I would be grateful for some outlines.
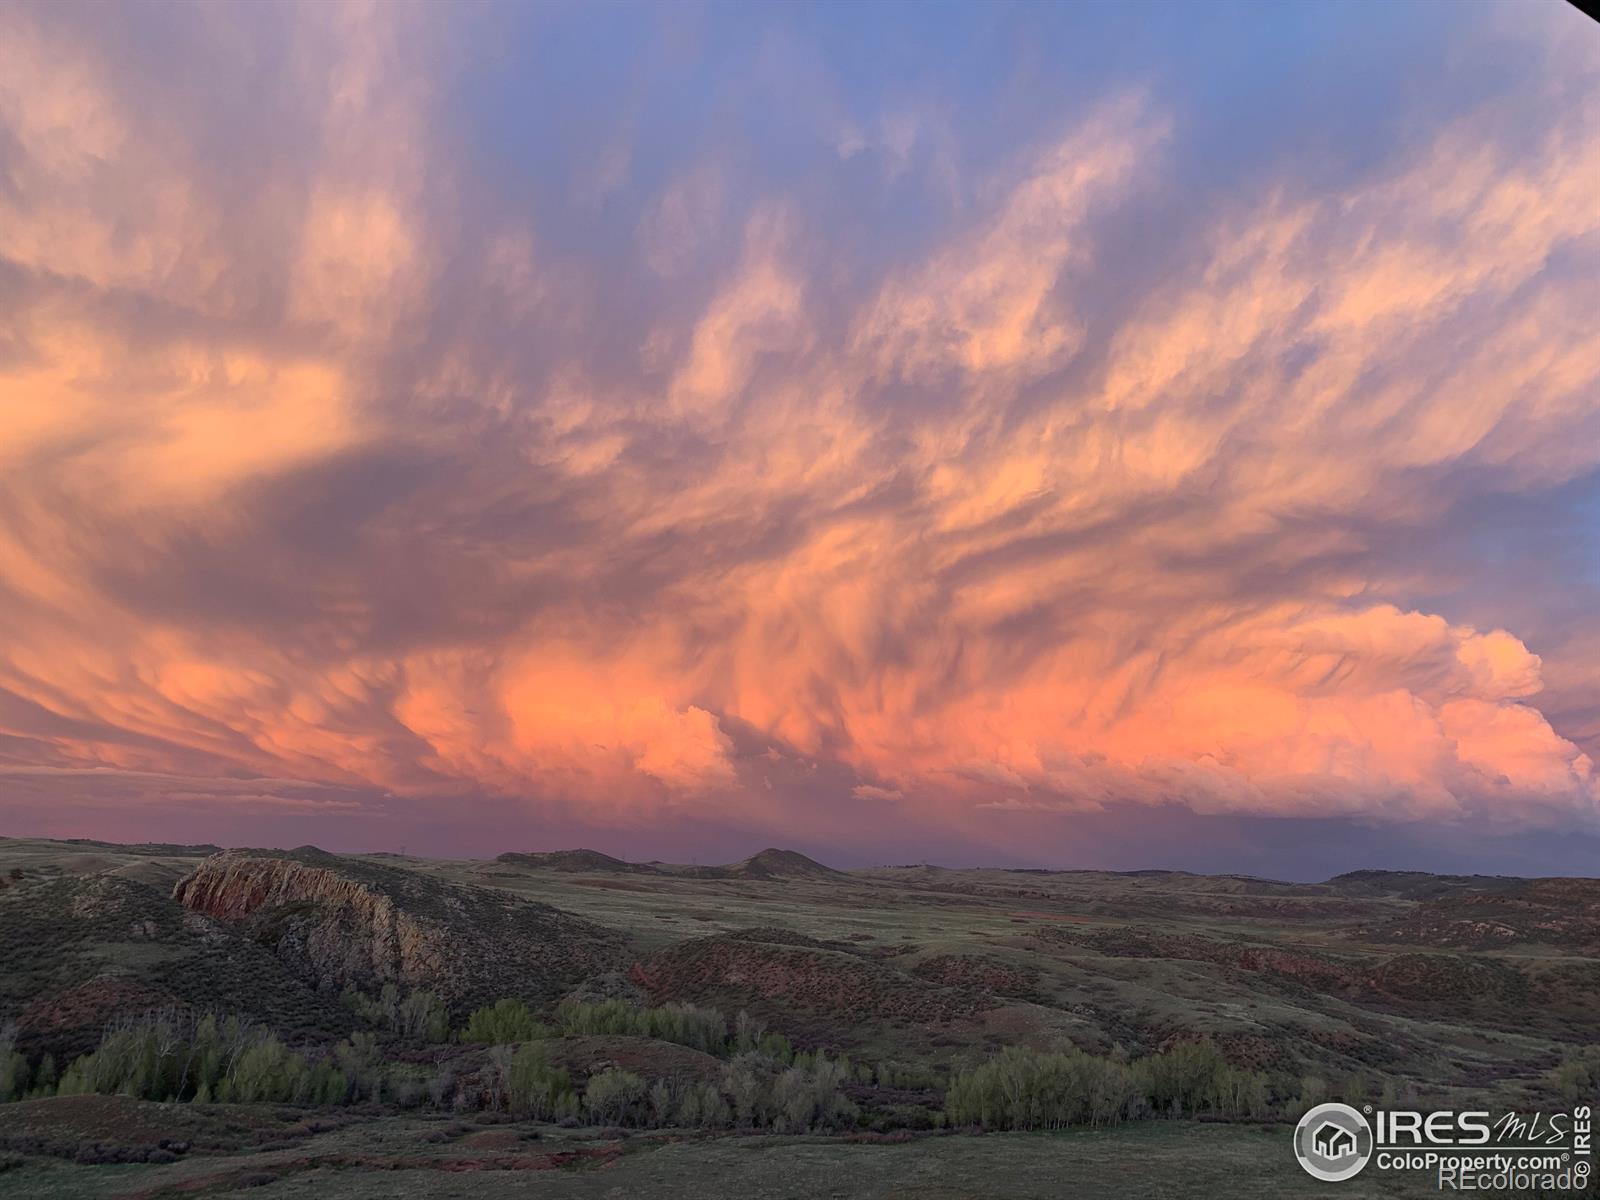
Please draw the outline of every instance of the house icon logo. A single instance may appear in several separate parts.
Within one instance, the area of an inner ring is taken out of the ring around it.
[[[1356,1152],[1356,1140],[1354,1134],[1332,1121],[1327,1121],[1313,1134],[1313,1144],[1316,1150],[1325,1157],[1334,1160],[1338,1160]]]
[[[1306,1171],[1319,1180],[1337,1182],[1353,1177],[1365,1166],[1373,1151],[1373,1135],[1366,1117],[1356,1109],[1343,1103],[1326,1103],[1313,1108],[1300,1119],[1294,1134],[1294,1146],[1297,1159]]]

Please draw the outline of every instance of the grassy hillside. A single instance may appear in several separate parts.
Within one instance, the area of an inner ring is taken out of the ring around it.
[[[1594,882],[1360,872],[1315,885],[1171,872],[1028,872],[911,866],[840,872],[789,851],[768,851],[723,868],[629,864],[592,851],[508,853],[489,863],[327,853],[0,840],[0,1087],[30,1099],[0,1107],[0,1179],[20,1195],[116,1195],[137,1180],[208,1191],[339,1174],[341,1194],[360,1195],[373,1164],[397,1165],[409,1195],[446,1195],[453,1172],[479,1169],[491,1195],[513,1168],[580,1187],[591,1167],[660,1196],[701,1177],[714,1195],[821,1195],[847,1177],[862,1195],[1048,1195],[1052,1177],[1075,1179],[1085,1195],[1120,1171],[1149,1170],[1148,1194],[1197,1195],[1197,1175],[1163,1193],[1159,1181],[1183,1153],[1199,1154],[1201,1171],[1245,1171],[1262,1196],[1293,1167],[1283,1125],[1320,1098],[1540,1108],[1600,1082],[1600,977]],[[999,1070],[1044,1073],[1024,1087],[1094,1090],[1097,1101],[1025,1114],[981,1099]],[[1112,1128],[1047,1135],[971,1134],[972,1126],[1110,1122]],[[104,1125],[108,1105],[138,1105],[133,1144]],[[985,1191],[977,1162],[1003,1162],[1009,1192]],[[173,1046],[214,1046],[219,1060]]]

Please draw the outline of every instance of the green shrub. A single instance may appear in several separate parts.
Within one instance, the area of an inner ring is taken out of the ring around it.
[[[449,1014],[442,1001],[430,990],[416,990],[403,994],[398,985],[386,982],[375,999],[351,987],[347,987],[341,997],[343,1004],[367,1023],[406,1040],[431,1043],[446,1040],[449,1032]]]
[[[348,1084],[343,1072],[331,1062],[315,1062],[285,1046],[272,1031],[235,1017],[195,1016],[175,1010],[163,1010],[117,1021],[105,1031],[98,1049],[75,1060],[60,1077],[58,1093],[122,1094],[157,1101],[244,1102],[343,1102]]]
[[[781,1132],[802,1132],[816,1128],[846,1128],[856,1123],[858,1109],[839,1090],[850,1078],[848,1059],[830,1060],[821,1052],[799,1056],[786,1068],[781,1060],[755,1049],[736,1055],[724,1072],[724,1089],[732,1099],[732,1119],[740,1128],[774,1128]]]
[[[15,1050],[16,1027],[13,1023],[0,1028],[0,1102],[19,1099],[26,1095],[29,1082],[29,1065],[25,1056]]]
[[[830,1061],[820,1051],[813,1055],[796,1056],[795,1064],[784,1070],[773,1082],[774,1128],[779,1132],[800,1133],[818,1129],[840,1129],[854,1125],[859,1114],[855,1105],[845,1097],[840,1089],[850,1078],[848,1059]]]
[[[549,1036],[550,1030],[536,1019],[526,1003],[517,999],[503,998],[491,1006],[479,1008],[470,1014],[467,1025],[460,1033],[460,1041],[494,1045],[521,1043]]]
[[[946,1092],[946,1115],[952,1124],[1014,1130],[1109,1124],[1154,1112],[1175,1115],[1208,1113],[1225,1116],[1262,1116],[1268,1110],[1267,1079],[1263,1073],[1236,1068],[1209,1042],[1184,1043],[1133,1063],[1091,1055],[1071,1046],[1042,1054],[1011,1046],[979,1066],[953,1074]]]
[[[542,1120],[556,1119],[565,1113],[561,1099],[572,1092],[571,1078],[565,1070],[550,1065],[544,1045],[537,1041],[526,1041],[519,1046],[497,1045],[490,1050],[488,1063],[482,1074],[487,1105],[501,1111]]]
[[[716,1009],[676,1003],[660,1007],[640,1008],[622,1000],[612,999],[597,1002],[565,1001],[556,1009],[555,1020],[562,1033],[569,1036],[586,1035],[625,1035],[646,1037],[673,1042],[718,1055],[727,1053],[727,1019]]]
[[[1124,1119],[1132,1113],[1142,1093],[1135,1072],[1125,1064],[1089,1055],[1073,1047],[1041,1054],[1009,1046],[997,1056],[970,1071],[958,1072],[951,1080],[946,1093],[946,1112],[952,1124],[1011,1130],[1054,1128],[1080,1124],[1099,1125]]]
[[[1563,1062],[1551,1070],[1547,1078],[1551,1086],[1566,1103],[1573,1103],[1593,1097],[1600,1088],[1600,1046],[1589,1046],[1567,1055]]]
[[[682,1087],[678,1096],[671,1123],[683,1127],[714,1128],[725,1128],[732,1124],[733,1115],[726,1098],[714,1087],[701,1081]]]
[[[645,1099],[647,1088],[646,1081],[637,1074],[614,1068],[593,1075],[583,1093],[584,1108],[597,1123],[620,1124],[640,1123],[643,1115],[641,1102]]]
[[[1206,1112],[1232,1117],[1262,1115],[1266,1108],[1266,1076],[1233,1067],[1213,1044],[1207,1041],[1179,1043],[1136,1064],[1155,1112],[1178,1116]]]
[[[793,1052],[788,1039],[781,1034],[768,1032],[764,1022],[742,1010],[736,1016],[730,1050],[736,1054],[751,1052],[762,1053],[780,1062],[786,1063],[792,1060]]]

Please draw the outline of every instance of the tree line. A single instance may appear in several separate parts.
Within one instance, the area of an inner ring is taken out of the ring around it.
[[[1209,1040],[1181,1043],[1140,1058],[1091,1054],[1070,1045],[1044,1052],[1013,1047],[944,1075],[923,1064],[853,1062],[848,1056],[795,1050],[787,1039],[742,1010],[730,1023],[717,1009],[681,1004],[639,1008],[620,1000],[562,1002],[544,1022],[522,1001],[511,997],[478,1009],[452,1034],[444,1005],[428,991],[403,994],[390,986],[373,997],[347,992],[346,1003],[379,1031],[364,1030],[325,1048],[291,1046],[268,1027],[244,1019],[173,1008],[120,1018],[107,1025],[97,1048],[60,1070],[47,1054],[34,1069],[15,1047],[15,1027],[0,1028],[0,1100],[97,1092],[167,1102],[339,1105],[363,1103],[501,1113],[541,1121],[798,1132],[851,1128],[863,1117],[850,1089],[865,1086],[923,1093],[918,1110],[887,1118],[898,1126],[915,1116],[918,1128],[947,1125],[1005,1131],[1097,1126],[1150,1117],[1262,1118],[1301,1110],[1328,1097],[1329,1084],[1318,1076],[1285,1081],[1233,1065]],[[616,1067],[593,1074],[582,1087],[548,1056],[549,1038],[581,1035],[640,1036],[689,1046],[722,1059],[718,1075],[651,1079]],[[1600,1057],[1575,1054],[1549,1081],[1561,1092],[1579,1092],[1600,1080]],[[486,1046],[482,1060],[463,1064],[460,1053],[440,1049],[432,1065],[419,1061],[416,1048],[396,1058],[397,1041],[439,1047],[451,1041]],[[1366,1097],[1369,1080],[1352,1076],[1339,1091],[1351,1103]],[[1386,1104],[1395,1084],[1383,1086]]]

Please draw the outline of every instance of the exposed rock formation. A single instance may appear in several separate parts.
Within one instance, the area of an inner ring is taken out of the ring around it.
[[[91,877],[58,876],[29,881],[0,896],[0,1025],[15,1019],[24,1049],[33,1055],[49,1051],[64,1059],[92,1048],[110,1019],[165,1006],[236,1014],[265,1022],[280,1030],[308,1036],[344,1034],[352,1018],[335,999],[319,992],[268,949],[241,935],[240,927],[183,909],[163,890],[114,873]]]
[[[370,989],[390,981],[412,988],[430,988],[459,1010],[510,995],[545,1001],[589,974],[621,962],[620,938],[610,932],[550,906],[522,901],[503,893],[449,884],[400,868],[303,851],[288,854],[236,851],[211,856],[174,888],[174,899],[188,908],[220,920],[239,923],[320,988],[335,989],[348,985]]]

